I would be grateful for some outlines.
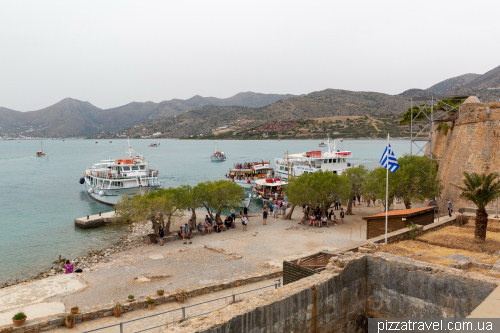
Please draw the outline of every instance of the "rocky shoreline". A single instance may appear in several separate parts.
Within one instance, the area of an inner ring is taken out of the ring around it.
[[[137,247],[141,244],[146,242],[146,235],[151,233],[152,227],[151,221],[145,224],[141,223],[133,223],[125,233],[116,243],[109,247],[101,250],[88,250],[85,255],[69,260],[73,263],[74,270],[79,269],[88,269],[100,262],[110,262],[110,255]],[[0,285],[0,289],[11,286],[43,279],[52,276],[59,274],[65,274],[65,270],[64,266],[67,258],[62,258],[53,262],[54,266],[42,271],[36,275],[31,276],[23,279],[17,279],[13,281],[8,281]]]
[[[73,265],[74,270],[79,269],[85,270],[90,268],[101,262],[105,263],[111,261],[110,256],[113,254],[125,251],[147,243],[146,236],[152,232],[152,222],[142,223],[136,222],[131,224],[124,234],[116,243],[109,247],[101,250],[88,250],[86,254],[77,258],[69,259]],[[24,278],[8,281],[0,284],[0,289],[19,284],[26,283],[42,279],[59,274],[65,274],[64,264],[68,258],[62,258],[53,262],[54,266],[47,269],[43,270],[36,275]],[[171,235],[175,234],[177,226],[174,221],[171,226]],[[249,212],[249,216],[256,216],[257,212]]]

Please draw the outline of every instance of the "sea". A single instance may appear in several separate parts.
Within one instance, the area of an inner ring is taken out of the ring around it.
[[[81,229],[74,226],[74,219],[85,216],[113,210],[113,208],[92,200],[79,180],[84,174],[86,168],[107,158],[126,158],[128,147],[127,140],[43,140],[43,148],[48,154],[44,157],[35,157],[35,152],[40,149],[40,141],[22,140],[0,140],[0,170],[5,170],[0,182],[3,193],[0,197],[0,284],[20,278],[26,278],[52,266],[59,256],[70,259],[84,255],[87,250],[106,248],[115,243],[126,231],[127,226],[109,226],[93,229]],[[208,140],[184,140],[166,139],[156,140],[160,145],[153,148],[148,146],[153,140],[130,140],[130,146],[160,171],[159,178],[163,187],[176,187],[183,184],[195,185],[201,181],[222,179],[234,164],[254,160],[270,161],[274,165],[274,159],[285,157],[287,150],[290,154],[327,148],[318,148],[319,140],[227,140],[216,142]],[[337,149],[352,151],[354,165],[363,164],[369,168],[377,167],[386,145],[386,140],[345,140],[337,145]],[[394,140],[390,142],[397,157],[410,152],[410,140]],[[223,162],[211,162],[210,156],[216,148],[226,153],[227,160]]]

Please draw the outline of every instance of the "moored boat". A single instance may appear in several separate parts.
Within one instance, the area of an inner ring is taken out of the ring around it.
[[[158,179],[159,171],[155,168],[150,168],[149,162],[144,161],[144,158],[132,149],[129,143],[129,158],[112,160],[112,159],[102,161],[93,165],[85,171],[84,177],[80,178],[80,184],[85,184],[88,194],[95,200],[108,205],[116,205],[121,198],[126,195],[145,194],[157,190],[160,186]]]
[[[158,144],[155,142],[150,144],[149,143],[148,147],[157,147],[161,144],[158,143]]]
[[[288,179],[288,177],[297,177],[304,173],[312,173],[320,170],[333,172],[340,175],[347,169],[352,167],[352,163],[348,162],[349,159],[353,157],[351,151],[343,151],[337,150],[337,143],[334,139],[332,143],[328,137],[327,147],[328,145],[328,151],[324,152],[320,150],[288,155],[284,158],[279,158],[275,160],[275,167],[274,169],[275,175],[283,179]]]
[[[323,142],[322,142],[317,146],[322,147],[328,147],[326,146],[328,145]]]
[[[273,170],[269,162],[262,161],[260,162],[250,162],[240,163],[234,164],[233,168],[229,169],[229,174],[226,174],[225,178],[230,180],[243,187],[247,188],[251,188],[255,185],[255,181],[259,179],[264,179],[271,178],[273,174]]]
[[[257,180],[255,187],[253,191],[258,198],[268,200],[272,199],[275,200],[283,200],[286,194],[285,192],[286,188],[287,182],[279,180],[281,178],[273,178],[269,179],[265,179]]]

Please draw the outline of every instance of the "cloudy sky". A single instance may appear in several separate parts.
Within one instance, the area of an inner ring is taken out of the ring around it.
[[[40,109],[67,97],[88,101],[101,108],[109,108],[135,101],[159,101],[175,98],[188,98],[194,95],[228,97],[242,91],[301,94],[329,88],[396,94],[413,87],[426,88],[444,79],[467,73],[483,73],[500,65],[499,19],[500,1],[440,1],[383,1],[292,1],[233,1],[141,1],[28,1],[4,0],[0,12],[0,106],[21,111]]]

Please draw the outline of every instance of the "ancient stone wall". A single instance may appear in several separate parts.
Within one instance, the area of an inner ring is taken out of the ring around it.
[[[176,332],[221,333],[237,332],[250,333],[273,332],[367,332],[367,318],[382,318],[467,317],[498,285],[500,281],[486,276],[473,274],[459,270],[380,252],[373,255],[356,254],[344,256],[340,259],[347,265],[339,272],[326,270],[255,298],[235,304],[206,316],[191,319]]]
[[[455,210],[462,207],[475,207],[473,203],[459,197],[461,191],[451,184],[463,185],[463,171],[469,172],[484,173],[500,172],[500,109],[488,109],[480,104],[463,104],[460,110],[458,118],[454,123],[447,123],[451,127],[445,136],[444,131],[434,130],[433,153],[438,159],[439,163],[438,176],[441,180],[444,187],[438,203],[441,211],[446,211],[449,200],[453,203]],[[493,210],[493,204],[487,207]]]

